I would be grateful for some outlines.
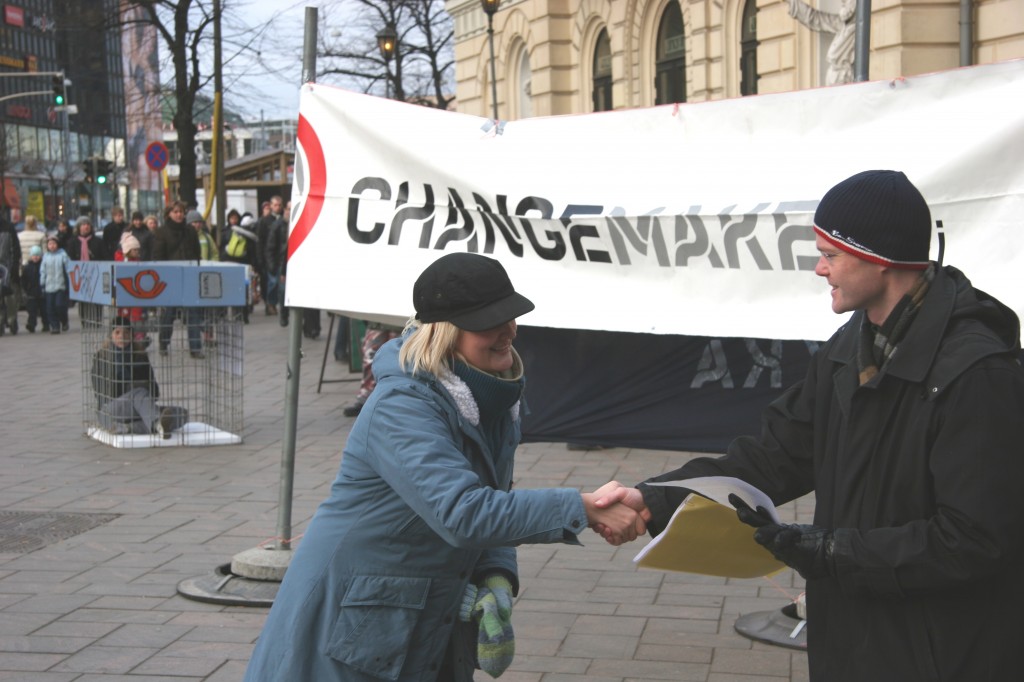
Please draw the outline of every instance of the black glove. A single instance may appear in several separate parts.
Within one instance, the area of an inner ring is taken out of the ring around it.
[[[754,540],[770,551],[774,557],[796,570],[805,580],[827,577],[834,574],[833,546],[834,546],[833,530],[802,524],[779,524],[774,522],[765,508],[758,507],[756,511],[735,494],[730,494],[728,499],[736,509],[739,520],[758,529],[754,533]]]

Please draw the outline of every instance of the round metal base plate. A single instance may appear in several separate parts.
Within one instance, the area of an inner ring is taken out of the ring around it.
[[[182,580],[177,587],[177,592],[184,597],[197,601],[224,605],[241,606],[270,607],[273,603],[281,583],[274,581],[253,580],[231,573],[231,564],[225,564],[218,567],[209,575]]]
[[[807,651],[805,621],[787,616],[780,610],[774,610],[747,614],[738,618],[734,625],[735,630],[740,634],[753,640],[788,648]]]

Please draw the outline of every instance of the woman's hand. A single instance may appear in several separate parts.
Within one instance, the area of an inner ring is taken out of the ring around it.
[[[641,514],[625,504],[619,503],[608,504],[603,508],[597,506],[596,502],[599,498],[598,493],[581,493],[584,503],[590,527],[601,534],[609,544],[618,545],[635,540],[640,535],[646,532],[646,524]]]
[[[639,525],[638,535],[646,532],[646,523],[652,517],[644,502],[642,495],[638,489],[626,487],[616,481],[612,481],[597,489],[593,494],[595,499],[595,506],[599,509],[607,509],[617,504],[621,504],[632,509],[637,512],[643,525],[642,529]],[[611,544],[622,544],[614,541],[615,533],[611,528],[600,522],[591,524],[592,528]]]

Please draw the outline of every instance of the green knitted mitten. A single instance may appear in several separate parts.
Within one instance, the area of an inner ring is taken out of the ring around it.
[[[497,678],[506,670],[513,660],[515,651],[515,640],[511,621],[512,599],[512,587],[509,581],[502,576],[494,574],[484,580],[484,586],[479,589],[473,615],[479,620],[477,655],[479,667],[492,677]]]

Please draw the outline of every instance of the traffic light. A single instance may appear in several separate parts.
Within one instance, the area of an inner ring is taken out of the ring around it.
[[[98,158],[96,161],[97,170],[96,171],[96,182],[99,184],[106,184],[111,178],[113,168],[113,164],[110,160],[103,158]]]
[[[94,172],[93,159],[89,158],[82,161],[82,166],[85,176],[83,182],[90,184],[94,182],[94,178],[93,176]]]
[[[51,79],[52,83],[53,103],[56,106],[63,106],[65,103],[65,85],[63,75],[54,75]]]

